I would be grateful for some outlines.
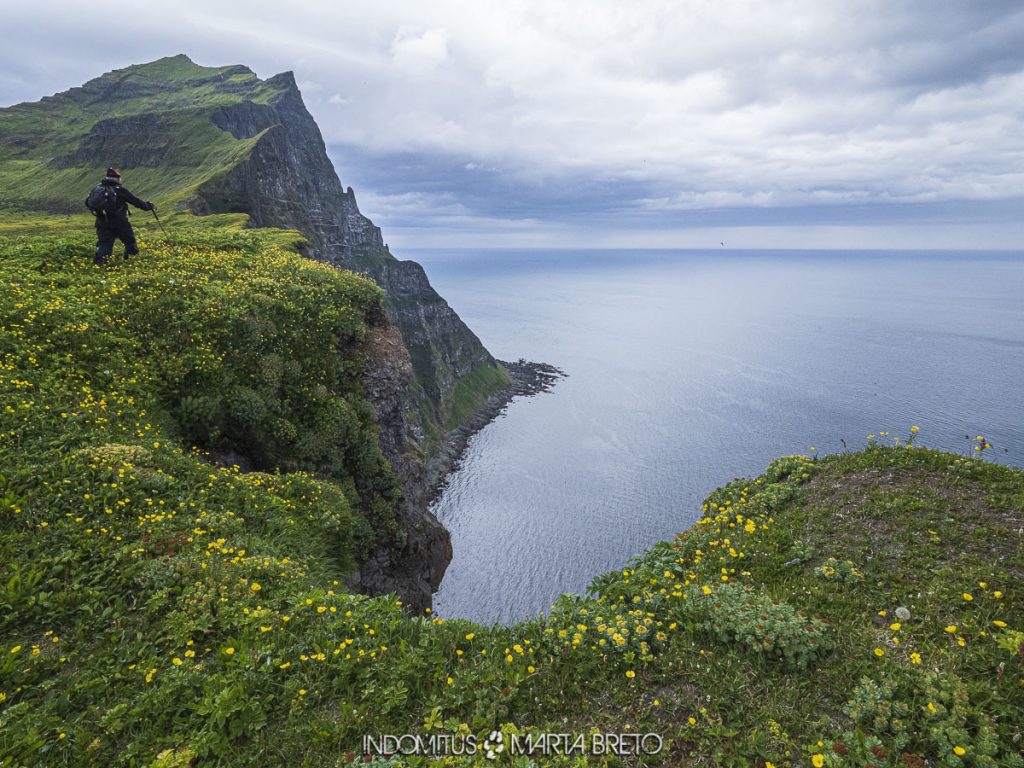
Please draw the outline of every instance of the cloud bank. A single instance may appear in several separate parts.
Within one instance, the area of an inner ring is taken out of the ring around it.
[[[264,77],[291,68],[327,142],[344,183],[355,186],[363,208],[402,244],[496,244],[692,244],[693,237],[752,234],[758,243],[800,242],[799,231],[831,233],[808,238],[808,247],[885,242],[932,247],[938,230],[952,246],[1024,248],[1024,45],[1024,7],[1017,2],[961,3],[785,0],[777,3],[705,0],[622,2],[379,2],[374,4],[298,2],[211,3],[182,0],[170,8],[142,6],[118,19],[116,31],[78,3],[54,2],[3,10],[0,55],[0,102],[8,104],[64,89],[113,68],[184,51],[200,64],[246,63]]]

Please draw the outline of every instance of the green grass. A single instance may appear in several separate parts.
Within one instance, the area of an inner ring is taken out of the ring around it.
[[[286,250],[295,251],[306,244],[306,237],[297,231],[264,228],[255,233],[248,227],[249,216],[241,213],[215,214],[199,217],[179,212],[159,213],[159,221],[150,213],[135,211],[131,218],[136,235],[142,240],[182,246],[205,243],[215,246],[225,245],[232,249],[251,248],[257,243],[261,246],[274,245]],[[90,244],[94,246],[95,234],[95,220],[91,214],[56,214],[19,212],[0,215],[0,241],[9,248],[16,248],[20,239],[27,247],[26,253],[42,253],[47,243],[57,242],[62,249],[70,240],[80,247],[78,254],[83,253]],[[60,237],[53,237],[53,232],[61,232]],[[65,254],[64,260],[73,258]]]
[[[63,218],[19,218],[0,228],[0,766],[358,765],[364,733],[486,734],[656,732],[664,739],[665,752],[651,758],[592,758],[593,763],[758,766],[1019,766],[1023,697],[1024,472],[985,461],[900,444],[822,458],[779,458],[759,478],[734,480],[708,496],[700,523],[594,582],[590,595],[562,597],[545,618],[506,627],[407,614],[397,600],[347,594],[345,580],[367,548],[393,534],[394,481],[376,446],[376,429],[359,383],[365,329],[380,313],[380,291],[369,281],[295,255],[296,233],[241,230],[238,218],[172,221],[167,237],[147,229],[140,258],[99,271],[91,266],[92,239],[86,225],[32,238],[13,233],[63,226]],[[575,758],[536,759],[537,764],[583,764]],[[527,765],[505,752],[493,765]],[[480,372],[479,386],[494,385],[494,373]],[[479,765],[480,755],[449,763]]]
[[[509,383],[508,373],[499,365],[480,365],[468,375],[458,380],[451,398],[451,409],[447,421],[447,429],[454,429],[463,423],[479,409],[483,401],[490,395],[507,387]]]

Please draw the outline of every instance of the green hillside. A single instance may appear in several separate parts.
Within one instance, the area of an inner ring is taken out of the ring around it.
[[[394,599],[347,594],[344,580],[367,547],[389,535],[396,491],[361,390],[360,373],[374,358],[370,330],[380,318],[380,292],[370,281],[292,254],[294,233],[220,230],[196,222],[165,237],[143,231],[141,258],[100,271],[90,265],[92,242],[87,231],[0,238],[0,766],[362,765],[363,735],[412,733],[484,738],[498,728],[508,750],[447,759],[451,764],[529,765],[510,745],[524,734],[657,733],[665,742],[660,754],[643,757],[533,755],[535,765],[1021,766],[1024,640],[1024,473],[985,461],[985,449],[965,458],[922,449],[908,441],[825,458],[789,457],[774,461],[760,478],[734,480],[709,496],[698,525],[594,582],[592,595],[561,598],[547,617],[504,628],[408,614]],[[426,765],[422,756],[392,762]]]
[[[210,121],[216,109],[246,100],[262,105],[282,91],[274,80],[262,81],[246,67],[200,67],[182,55],[110,72],[81,86],[36,102],[17,105],[1,110],[0,128],[0,210],[81,213],[85,194],[111,162],[132,170],[125,183],[169,211],[184,203],[198,188],[233,167],[252,149],[259,137],[237,139]]]

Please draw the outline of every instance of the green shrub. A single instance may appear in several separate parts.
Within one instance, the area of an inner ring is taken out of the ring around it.
[[[781,662],[786,669],[806,670],[830,651],[834,645],[827,626],[821,619],[809,617],[788,604],[774,600],[745,586],[733,584],[725,584],[711,590],[709,594],[694,594],[693,605],[698,606],[698,627],[714,635],[722,644],[739,646],[755,654]]]
[[[877,759],[879,748],[893,755],[904,752],[929,758],[939,765],[954,767],[964,765],[994,768],[998,765],[1016,765],[1013,750],[1001,750],[993,721],[971,698],[968,686],[959,677],[925,670],[904,668],[892,672],[887,678],[880,681],[864,678],[856,688],[844,709],[857,726],[857,730],[846,734],[842,743],[856,747],[846,758],[844,765],[860,765],[859,758],[871,759],[864,751],[865,746]]]

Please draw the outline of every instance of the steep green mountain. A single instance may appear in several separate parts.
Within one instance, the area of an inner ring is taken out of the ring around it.
[[[306,236],[308,257],[365,273],[384,289],[384,307],[401,337],[390,358],[395,365],[380,382],[369,382],[381,432],[381,444],[404,489],[403,527],[418,534],[410,538],[409,551],[382,550],[367,558],[353,579],[364,591],[418,593],[415,602],[426,604],[451,556],[447,532],[424,510],[428,488],[449,468],[454,431],[490,396],[508,387],[509,377],[445,301],[434,291],[418,263],[395,259],[384,244],[379,229],[359,211],[352,188],[344,189],[327,155],[319,129],[305,107],[291,72],[262,81],[246,66],[200,67],[182,55],[108,73],[76,88],[36,102],[0,109],[0,211],[11,215],[80,214],[85,193],[109,164],[121,168],[130,189],[156,202],[161,210],[193,215],[245,214],[249,226],[298,230]],[[405,382],[397,396],[392,384]]]
[[[281,76],[264,83],[245,67],[202,68],[182,55],[106,74],[78,87],[34,103],[21,104],[0,110],[0,210],[19,210],[82,213],[82,189],[88,190],[109,164],[130,170],[132,187],[148,191],[162,209],[187,208],[200,187],[227,172],[251,153],[257,141],[253,137],[240,141],[217,126],[213,116],[242,102],[266,106],[285,92],[287,77]]]

